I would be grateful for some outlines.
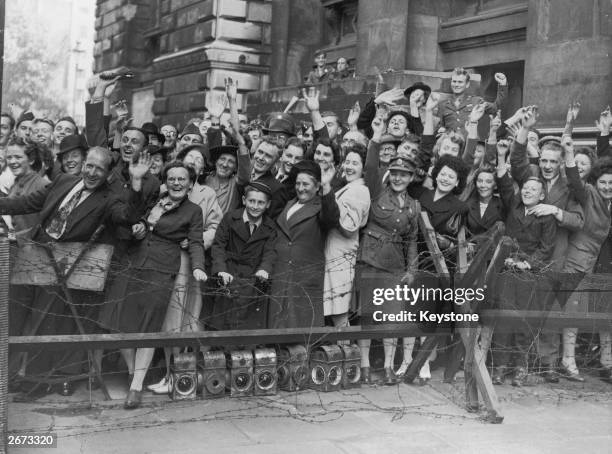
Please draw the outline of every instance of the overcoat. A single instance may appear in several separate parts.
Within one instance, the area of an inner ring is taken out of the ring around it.
[[[287,212],[298,200],[294,199],[288,203],[277,219],[278,237],[276,244],[277,259],[272,279],[268,317],[268,328],[285,328],[323,326],[324,320],[323,310],[324,250],[326,235],[331,228],[337,225],[339,213],[333,192],[331,192],[323,197],[316,196],[307,203],[287,220]]]
[[[229,329],[261,329],[266,327],[267,319],[267,299],[255,282],[254,275],[258,270],[264,270],[271,276],[276,256],[275,245],[277,234],[275,223],[265,214],[260,225],[251,235],[243,219],[244,207],[227,213],[219,225],[212,247],[212,276],[224,271],[230,274],[235,278],[229,288],[230,296],[219,291],[214,300],[214,311],[212,325],[218,328]]]

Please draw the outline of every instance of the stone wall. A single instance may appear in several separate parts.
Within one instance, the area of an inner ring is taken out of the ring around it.
[[[243,103],[242,94],[267,87],[270,55],[272,5],[268,0],[98,0],[95,71],[99,72],[125,66],[135,71],[138,76],[130,84],[122,87],[117,95],[136,102],[143,97],[132,97],[132,91],[152,88],[154,95],[151,116],[158,125],[169,123],[183,126],[189,118],[200,116],[205,106],[212,105],[224,90],[224,78],[231,77],[239,81],[239,103]],[[141,112],[141,106],[134,106],[133,110]]]

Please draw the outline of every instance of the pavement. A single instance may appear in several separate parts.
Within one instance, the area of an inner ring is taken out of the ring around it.
[[[257,454],[292,453],[361,454],[386,453],[453,454],[612,453],[612,385],[590,376],[585,383],[573,383],[563,380],[558,384],[538,384],[517,389],[509,385],[496,387],[505,419],[502,424],[486,423],[486,412],[468,413],[465,409],[463,378],[460,374],[454,384],[444,384],[441,371],[434,371],[432,380],[426,385],[370,386],[327,393],[311,391],[283,392],[267,397],[251,397],[188,401],[171,401],[168,397],[146,394],[141,408],[129,411],[123,410],[123,399],[127,389],[125,376],[107,379],[113,400],[103,401],[100,391],[91,393],[83,386],[70,398],[53,395],[28,403],[10,402],[9,407],[9,433],[20,434],[55,432],[58,437],[57,451],[63,454],[80,453],[197,453],[232,454],[242,452]],[[39,448],[9,448],[9,453],[41,453]]]

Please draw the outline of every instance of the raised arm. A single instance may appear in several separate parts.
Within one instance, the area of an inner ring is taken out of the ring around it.
[[[468,134],[466,145],[462,157],[463,161],[469,168],[473,168],[477,167],[474,162],[475,160],[475,151],[478,141],[478,124],[484,113],[486,106],[484,102],[482,102],[474,106],[469,116],[468,122],[466,126],[466,130]]]
[[[566,173],[570,189],[577,201],[580,203],[582,207],[586,207],[588,196],[585,185],[580,178],[575,161],[573,142],[570,136],[563,136],[562,141],[562,146],[565,152],[565,163]]]
[[[502,73],[496,73],[494,77],[498,85],[496,100],[492,103],[486,103],[486,108],[485,110],[487,114],[494,115],[500,110],[502,109],[505,103],[508,94],[507,77]]]
[[[109,80],[105,80],[98,76],[96,87],[90,101],[85,103],[85,131],[88,143],[90,147],[96,146],[107,147],[108,145],[107,133],[105,127],[105,103],[108,104],[108,99],[114,88],[119,76]]]
[[[518,131],[514,141],[511,146],[510,153],[510,159],[512,176],[520,185],[529,177],[529,161],[527,155],[527,138],[529,129],[535,125],[537,117],[537,107],[532,106],[526,109],[522,108],[518,110],[524,112],[522,123]]]
[[[612,150],[610,150],[610,131],[612,127],[612,115],[610,111],[610,106],[607,106],[606,110],[602,112],[598,121],[596,121],[596,125],[600,132],[597,138],[597,157],[608,157],[612,156]]]
[[[580,108],[580,104],[581,103],[577,102],[570,103],[566,117],[566,122],[562,136],[569,136],[571,137],[575,121],[579,112]]]
[[[385,125],[381,117],[377,116],[373,121],[372,124],[373,135],[368,145],[364,173],[365,182],[370,192],[371,199],[373,199],[379,195],[383,188],[382,177],[379,170],[379,157],[380,141],[384,131]]]

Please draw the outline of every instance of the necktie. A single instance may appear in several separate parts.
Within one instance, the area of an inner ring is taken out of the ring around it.
[[[74,194],[63,206],[59,208],[55,214],[51,219],[46,229],[48,235],[55,239],[59,239],[62,235],[66,227],[68,217],[73,210],[77,205],[81,197],[83,190],[81,189]]]
[[[255,224],[249,223],[248,220],[245,224],[249,232],[250,236],[251,237],[255,231],[257,226]]]

